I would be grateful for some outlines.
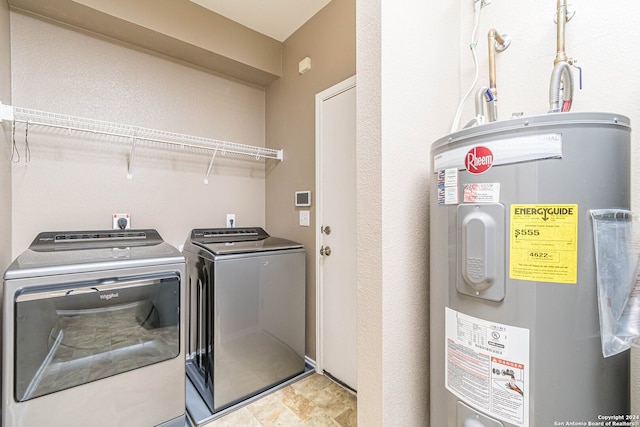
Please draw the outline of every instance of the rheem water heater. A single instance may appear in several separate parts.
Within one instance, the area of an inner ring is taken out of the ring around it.
[[[603,358],[599,332],[594,241],[590,210],[609,208],[630,209],[630,124],[627,117],[606,113],[556,113],[495,122],[458,131],[432,144],[433,174],[430,201],[430,287],[431,425],[456,427],[543,426],[585,425],[629,413],[629,352]]]

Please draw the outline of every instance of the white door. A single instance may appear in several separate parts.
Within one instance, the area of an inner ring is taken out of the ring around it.
[[[356,164],[355,160],[356,114],[356,99],[355,76],[316,95],[316,192],[318,200],[317,209],[317,256],[318,274],[317,278],[318,296],[318,341],[317,358],[318,370],[326,373],[355,390],[357,386],[356,263]]]

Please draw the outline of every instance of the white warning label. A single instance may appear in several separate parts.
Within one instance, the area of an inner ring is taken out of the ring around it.
[[[446,388],[466,403],[496,418],[520,426],[529,427],[529,397],[528,393],[529,379],[529,329],[492,322],[466,315],[445,307],[446,353],[446,369],[445,382]]]
[[[469,183],[464,185],[464,189],[463,194],[465,203],[499,203],[500,183]]]

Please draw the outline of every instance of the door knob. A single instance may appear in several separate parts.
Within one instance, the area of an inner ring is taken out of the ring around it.
[[[330,235],[331,233],[331,227],[329,226],[321,226],[321,233],[323,233],[327,235]]]
[[[331,254],[331,248],[328,246],[321,246],[320,250],[320,254],[323,256],[330,256]]]

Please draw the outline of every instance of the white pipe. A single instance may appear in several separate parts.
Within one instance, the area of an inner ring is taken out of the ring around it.
[[[474,7],[475,13],[474,26],[471,35],[470,45],[469,45],[473,59],[475,72],[473,82],[459,104],[451,129],[451,133],[452,133],[458,130],[459,125],[463,109],[467,99],[472,92],[478,80],[478,64],[475,50],[477,46],[475,39],[480,17],[480,12],[483,4],[481,0],[475,0]]]

